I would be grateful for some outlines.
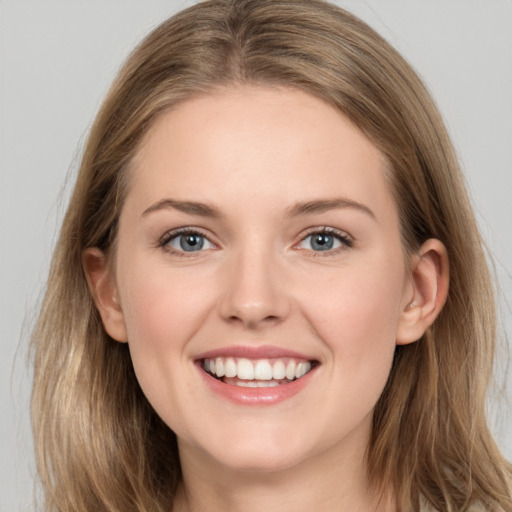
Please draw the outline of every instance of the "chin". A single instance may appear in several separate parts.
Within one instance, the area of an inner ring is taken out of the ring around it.
[[[272,453],[261,453],[261,451],[251,450],[247,450],[247,452],[237,453],[235,457],[225,457],[219,461],[225,468],[236,472],[245,473],[268,474],[276,473],[286,471],[298,466],[307,458],[299,455],[294,455],[283,451]]]
[[[297,436],[282,435],[282,428],[276,436],[268,431],[259,435],[248,433],[242,437],[236,434],[224,436],[227,441],[208,445],[202,443],[201,450],[210,460],[213,464],[221,466],[228,470],[239,472],[264,473],[274,473],[291,469],[310,459],[315,452],[314,447],[309,447],[307,442]]]

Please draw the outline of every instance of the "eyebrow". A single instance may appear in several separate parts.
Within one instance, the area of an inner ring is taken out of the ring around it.
[[[292,217],[299,216],[322,213],[331,210],[348,208],[357,210],[366,214],[376,221],[376,217],[372,210],[366,206],[358,202],[344,198],[330,198],[328,199],[314,200],[297,203],[286,209],[286,217]]]
[[[216,207],[210,204],[192,201],[182,201],[168,198],[157,202],[146,209],[141,216],[144,217],[149,214],[156,211],[172,209],[180,211],[184,213],[205,217],[218,218],[222,217],[220,210]]]
[[[329,199],[324,199],[299,202],[287,208],[285,216],[289,218],[322,213],[330,210],[347,208],[361,211],[376,221],[376,216],[370,208],[358,202],[344,198],[331,198]],[[210,204],[192,201],[183,201],[167,198],[150,206],[142,213],[142,217],[156,211],[171,209],[177,210],[187,214],[196,215],[203,217],[220,218],[223,216],[220,210],[215,206]]]

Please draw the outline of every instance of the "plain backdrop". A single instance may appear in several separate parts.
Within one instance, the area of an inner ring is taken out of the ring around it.
[[[194,2],[151,0],[0,0],[0,227],[1,231],[0,296],[0,512],[33,510],[33,483],[35,475],[29,417],[30,365],[26,362],[28,339],[46,277],[48,265],[58,226],[62,217],[85,135],[102,98],[124,57],[147,32],[171,14]],[[512,334],[512,208],[511,204],[512,174],[512,0],[338,0],[338,4],[360,16],[387,38],[410,61],[427,83],[445,118],[462,162],[481,228],[495,256],[496,268],[502,292],[500,298],[503,331]],[[490,401],[491,417],[499,443],[508,457],[512,459],[512,415],[495,391]],[[501,350],[498,360],[502,385],[507,351]],[[506,379],[511,394],[511,372]]]

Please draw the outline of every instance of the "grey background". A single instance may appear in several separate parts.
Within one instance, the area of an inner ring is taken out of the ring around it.
[[[194,2],[146,0],[60,0],[0,0],[0,227],[1,231],[0,302],[0,511],[33,510],[33,491],[34,469],[28,411],[30,368],[26,361],[28,336],[43,287],[56,231],[63,213],[70,186],[63,187],[69,170],[72,177],[85,134],[116,70],[131,48],[152,28],[170,14]],[[496,269],[501,287],[500,301],[503,331],[512,336],[512,262],[511,207],[512,169],[510,153],[512,128],[512,0],[339,0],[340,4],[365,19],[404,54],[427,82],[444,115],[461,158],[482,230],[496,258]],[[491,418],[499,443],[508,457],[512,459],[512,415],[499,396],[499,384],[504,384],[505,352],[503,348],[498,359],[498,386],[490,401]],[[512,392],[512,377],[509,371],[506,381]]]

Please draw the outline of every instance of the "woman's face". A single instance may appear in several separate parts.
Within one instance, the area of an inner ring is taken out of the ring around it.
[[[337,458],[367,447],[373,409],[388,378],[402,315],[413,293],[401,243],[396,206],[386,180],[384,156],[340,113],[318,99],[297,90],[259,87],[236,87],[188,100],[159,119],[150,131],[134,162],[128,194],[121,214],[115,269],[116,293],[137,378],[152,407],[178,436],[181,458],[195,457],[230,468],[262,471],[288,468],[326,454]]]

